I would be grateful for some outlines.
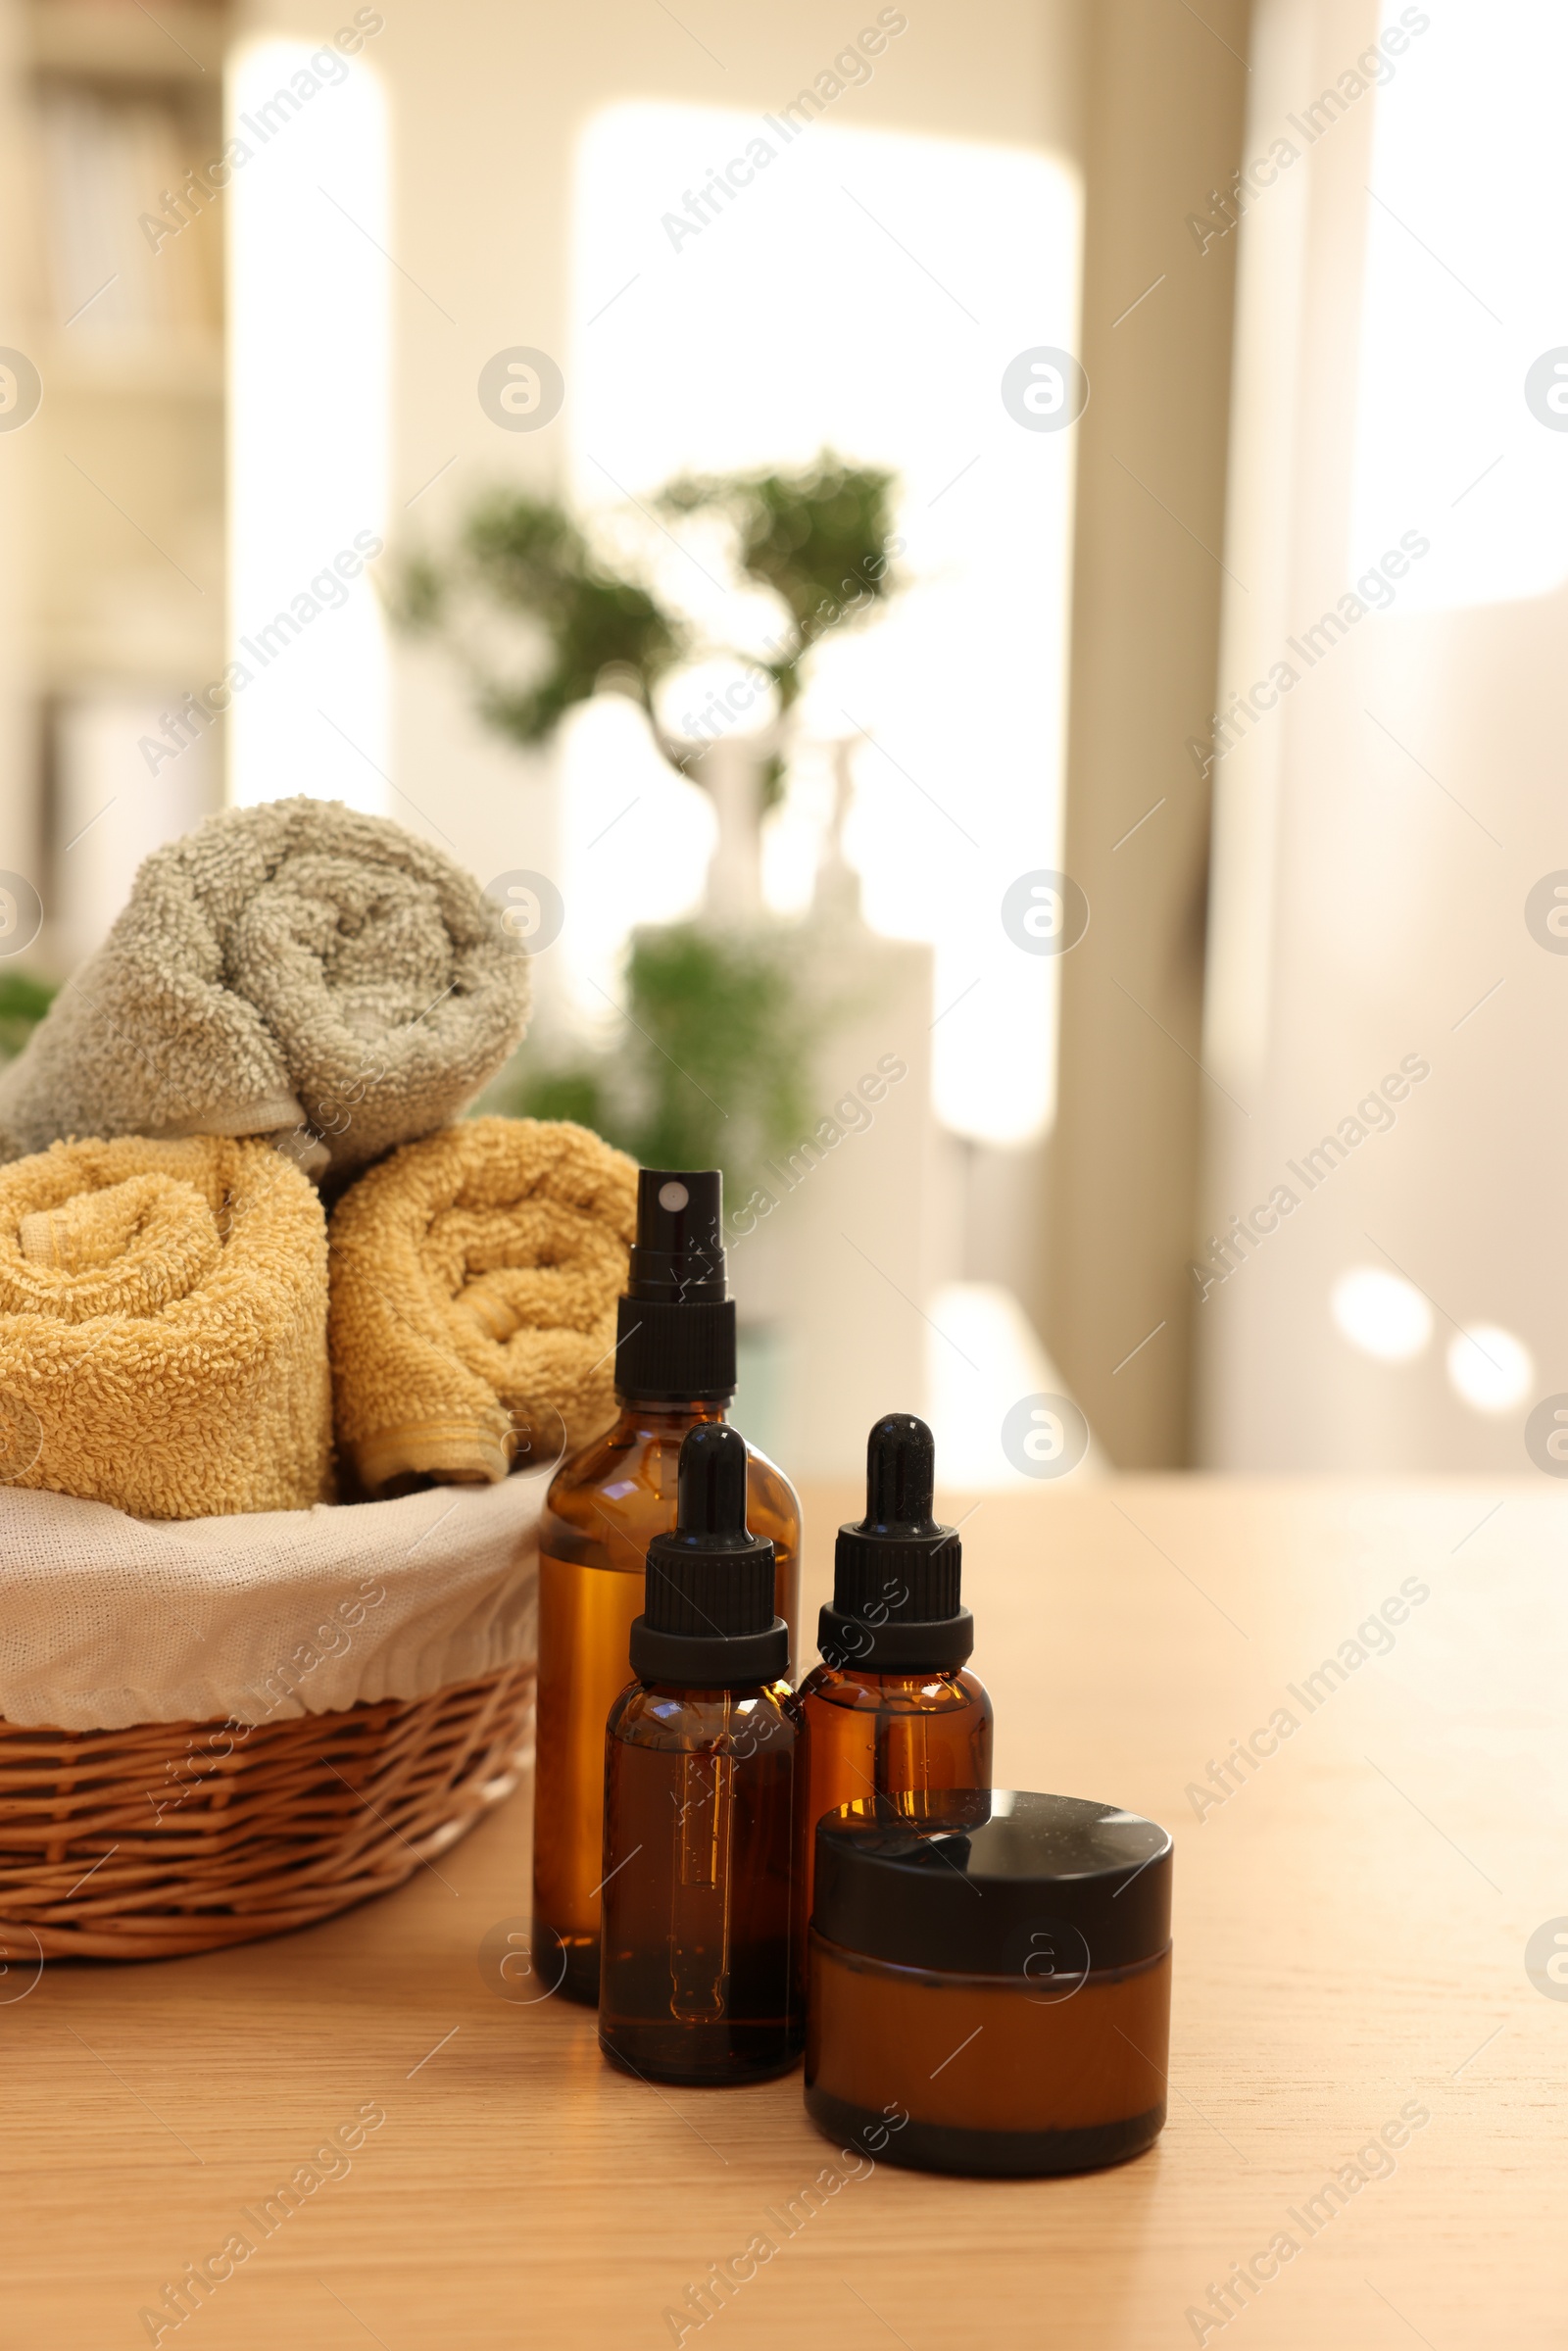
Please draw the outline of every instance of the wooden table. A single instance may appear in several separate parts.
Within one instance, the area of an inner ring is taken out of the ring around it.
[[[591,2016],[559,2000],[511,2004],[480,1974],[480,1944],[527,1910],[529,1805],[524,1791],[399,1893],[308,1933],[212,1957],[147,1965],[17,1967],[0,1980],[4,2158],[0,2336],[8,2351],[113,2351],[153,2339],[140,2312],[248,2222],[271,2191],[366,2106],[385,2118],[165,2343],[213,2351],[379,2343],[388,2351],[670,2344],[666,2310],[760,2230],[781,2249],[688,2344],[732,2351],[1137,2346],[1193,2343],[1209,2289],[1286,2233],[1300,2245],[1223,2326],[1208,2308],[1207,2343],[1328,2351],[1531,2351],[1568,2339],[1560,2283],[1568,2084],[1568,1986],[1548,1997],[1526,1978],[1529,1937],[1568,1909],[1568,1499],[1542,1481],[1380,1488],[1159,1480],[987,1498],[966,1520],[966,1587],[998,1713],[998,1781],[1112,1799],[1161,1819],[1176,1835],[1176,1961],[1170,2124],[1151,2155],[1103,2175],[1014,2184],[937,2179],[879,2166],[801,2203],[835,2151],[805,2123],[798,2079],[736,2092],[653,2092],[600,2062]],[[1312,2233],[1295,2215],[1411,2107],[1430,2116],[1369,2179]],[[1282,1708],[1298,1724],[1220,1799],[1208,1772]],[[808,1620],[825,1589],[832,1528],[851,1496],[809,1495]],[[1403,1591],[1408,1608],[1386,1649],[1379,1633],[1355,1634]],[[787,2237],[775,2219],[794,2202],[808,2214]]]

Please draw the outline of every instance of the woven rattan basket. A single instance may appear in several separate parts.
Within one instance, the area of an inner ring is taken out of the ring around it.
[[[45,1957],[166,1958],[210,1950],[306,1926],[397,1886],[458,1839],[485,1808],[512,1790],[532,1750],[534,1668],[519,1664],[412,1701],[387,1700],[260,1725],[238,1742],[219,1725],[152,1724],[113,1732],[21,1729],[0,1721],[0,1957],[14,1969]]]

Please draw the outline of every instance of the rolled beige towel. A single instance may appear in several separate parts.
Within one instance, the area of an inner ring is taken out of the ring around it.
[[[66,1135],[293,1135],[295,1151],[312,1172],[350,1170],[458,1115],[522,1039],[529,1009],[528,962],[472,875],[397,824],[333,804],[298,798],[221,812],[145,860],[105,945],[68,981],[19,1057],[0,1074],[0,1160],[18,1157]]]
[[[130,1139],[64,1143],[0,1169],[0,1479],[106,1503],[141,1519],[178,1520],[237,1512],[306,1509],[329,1494],[331,1444],[325,1218],[314,1186],[281,1154],[262,1143],[205,1138],[169,1142]]]
[[[636,1170],[630,1159],[572,1123],[490,1117],[467,1121],[402,1149],[351,1186],[332,1213],[330,1341],[338,1445],[368,1494],[416,1482],[480,1483],[502,1479],[521,1455],[534,1465],[594,1436],[612,1417],[616,1299],[625,1286],[636,1216]]]

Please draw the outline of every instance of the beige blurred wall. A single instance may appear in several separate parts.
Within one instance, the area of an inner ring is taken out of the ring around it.
[[[1187,1276],[1209,1080],[1200,1071],[1209,796],[1184,744],[1212,709],[1220,624],[1235,236],[1200,245],[1187,222],[1240,162],[1247,94],[1248,0],[1205,0],[1201,13],[1169,0],[1101,0],[1091,12],[1086,66],[1086,237],[1083,357],[1093,393],[1081,424],[1064,865],[1091,901],[1090,929],[1062,966],[1059,1110],[1046,1165],[1046,1267],[1039,1313],[1047,1343],[1111,1458],[1122,1467],[1167,1467],[1190,1459],[1192,1296]]]
[[[29,551],[30,473],[24,428],[0,434],[0,868],[35,877],[40,860],[32,779],[32,732],[28,716],[31,652],[24,626],[24,569]],[[20,85],[23,69],[23,26],[19,0],[0,0],[0,221],[12,223],[9,231],[0,231],[0,346],[24,349],[32,338],[24,305],[24,274],[20,230],[30,220],[24,181]]]

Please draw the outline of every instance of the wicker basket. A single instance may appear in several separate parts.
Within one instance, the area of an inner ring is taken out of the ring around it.
[[[485,1808],[513,1789],[532,1748],[534,1672],[521,1664],[411,1701],[390,1700],[263,1724],[237,1743],[216,1725],[153,1724],[118,1731],[26,1730],[0,1721],[0,1955],[13,1967],[41,1957],[164,1958],[216,1949],[311,1924],[400,1884],[458,1839]]]

